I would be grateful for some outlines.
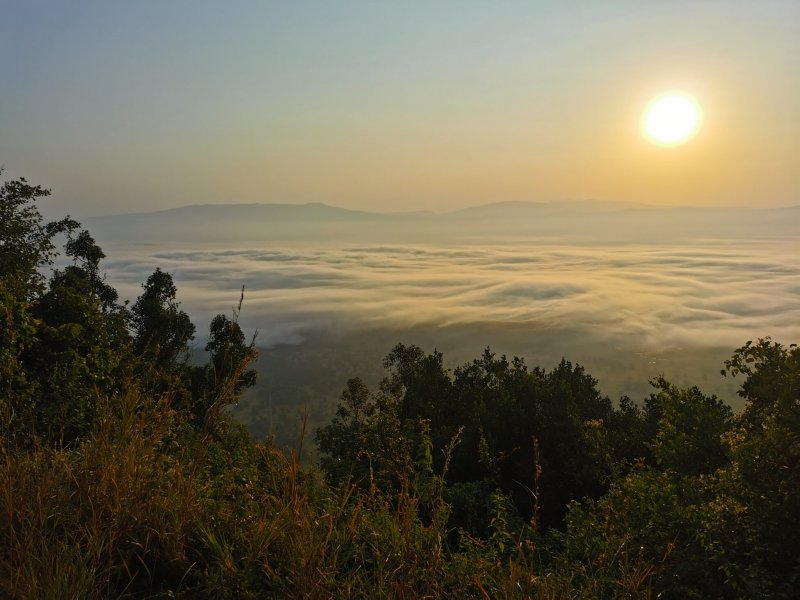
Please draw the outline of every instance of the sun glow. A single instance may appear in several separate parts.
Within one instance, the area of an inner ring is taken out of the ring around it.
[[[698,130],[701,122],[701,112],[698,104],[692,97],[683,93],[671,92],[660,96],[650,103],[644,112],[642,119],[642,129],[643,135],[655,143],[664,146],[673,146],[681,144],[692,138]]]

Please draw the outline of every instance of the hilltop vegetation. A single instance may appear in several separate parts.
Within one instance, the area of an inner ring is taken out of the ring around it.
[[[794,533],[800,520],[800,349],[764,339],[741,346],[723,366],[725,375],[741,377],[744,408],[738,415],[716,397],[657,378],[648,397],[612,402],[583,368],[564,359],[551,371],[490,352],[449,371],[441,354],[410,345],[396,345],[385,359],[386,378],[374,389],[356,377],[348,382],[333,421],[315,432],[319,463],[299,465],[300,448],[287,456],[233,423],[227,410],[255,380],[253,342],[248,343],[234,313],[211,320],[205,365],[189,364],[188,351],[196,329],[180,306],[172,276],[156,268],[133,303],[122,302],[102,274],[103,251],[74,219],[45,223],[34,204],[47,190],[18,179],[0,188],[0,512],[0,594],[12,598],[259,598],[264,597],[445,598],[715,598],[793,598],[800,575],[800,543]],[[61,240],[70,265],[51,271]]]

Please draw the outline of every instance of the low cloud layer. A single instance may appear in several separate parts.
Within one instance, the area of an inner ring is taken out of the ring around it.
[[[751,338],[768,335],[786,341],[800,341],[800,248],[795,241],[785,240],[749,242],[715,241],[673,246],[661,244],[600,245],[518,244],[501,243],[421,245],[323,244],[306,242],[218,247],[194,245],[103,245],[111,259],[105,264],[109,282],[118,287],[123,297],[135,298],[148,274],[157,266],[173,274],[183,306],[203,329],[213,313],[228,312],[236,304],[241,286],[246,285],[242,324],[259,330],[262,344],[296,340],[306,328],[321,327],[336,330],[365,327],[456,326],[460,324],[499,323],[527,328],[584,330],[591,335],[623,336],[640,340],[642,344],[683,344],[736,346]]]

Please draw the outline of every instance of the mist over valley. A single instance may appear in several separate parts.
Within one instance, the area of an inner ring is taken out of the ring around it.
[[[321,204],[293,205],[268,204],[191,206],[154,213],[89,218],[84,220],[108,254],[107,279],[124,297],[135,298],[148,274],[157,266],[173,274],[183,307],[204,331],[210,314],[232,311],[244,284],[246,296],[239,321],[248,332],[258,331],[257,343],[263,348],[258,386],[242,400],[236,414],[260,436],[280,428],[284,442],[304,407],[309,407],[311,424],[328,422],[347,377],[359,375],[374,384],[382,377],[381,359],[397,341],[442,351],[450,367],[478,356],[488,345],[495,353],[522,356],[529,364],[552,368],[562,357],[585,366],[612,399],[627,394],[639,402],[649,391],[647,380],[660,374],[680,385],[698,384],[737,408],[736,381],[718,376],[722,361],[747,340],[769,335],[784,342],[800,337],[800,209],[681,208],[584,201],[556,203],[497,203],[444,214],[426,213],[387,214],[345,210]]]

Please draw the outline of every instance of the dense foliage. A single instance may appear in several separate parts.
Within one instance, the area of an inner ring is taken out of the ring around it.
[[[103,253],[90,234],[71,218],[45,224],[34,203],[48,191],[19,179],[0,188],[0,470],[0,595],[12,598],[210,597],[499,598],[549,597],[790,598],[800,583],[800,546],[794,533],[800,523],[800,349],[764,339],[736,350],[722,374],[741,377],[746,408],[737,416],[718,398],[656,378],[649,398],[611,402],[582,367],[564,360],[550,371],[487,352],[450,372],[441,354],[399,344],[386,357],[387,378],[373,391],[357,378],[348,381],[333,421],[315,433],[320,463],[303,466],[234,425],[225,409],[255,382],[253,341],[248,344],[235,315],[214,317],[205,347],[209,363],[197,366],[187,361],[196,329],[180,306],[171,276],[156,267],[133,304],[122,303],[102,275]],[[52,270],[60,241],[66,266]]]

